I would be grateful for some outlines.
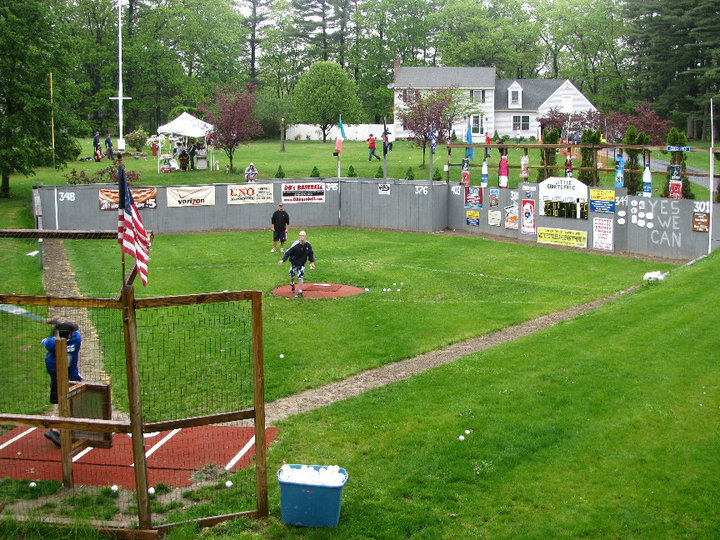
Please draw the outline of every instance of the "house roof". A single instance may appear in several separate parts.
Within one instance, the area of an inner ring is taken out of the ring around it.
[[[442,88],[455,85],[461,88],[494,88],[496,84],[496,69],[492,67],[411,67],[399,66],[394,83],[394,88]]]
[[[513,83],[517,82],[522,89],[522,110],[536,110],[555,92],[568,80],[566,79],[497,79],[495,82],[495,110],[502,110],[509,109],[508,96],[508,89]]]

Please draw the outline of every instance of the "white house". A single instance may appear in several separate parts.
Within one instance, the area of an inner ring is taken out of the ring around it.
[[[430,90],[454,86],[467,93],[468,100],[477,104],[479,112],[453,126],[458,138],[464,140],[469,120],[472,126],[473,142],[484,142],[486,132],[492,137],[496,131],[501,136],[517,137],[518,132],[522,138],[540,137],[540,126],[537,120],[554,108],[570,113],[578,113],[596,109],[588,99],[567,79],[497,79],[495,67],[404,67],[395,62],[394,81],[390,86],[394,92],[394,110],[395,114],[394,135],[397,139],[410,135],[397,120],[397,111],[404,106],[402,96],[410,90]]]

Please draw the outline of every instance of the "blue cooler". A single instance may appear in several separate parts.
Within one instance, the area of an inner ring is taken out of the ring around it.
[[[341,486],[328,486],[304,484],[284,481],[280,479],[280,468],[277,472],[277,477],[280,484],[281,494],[281,501],[282,523],[310,527],[332,527],[337,526],[340,517],[342,490],[348,478],[346,470],[340,467],[339,471],[344,477]],[[303,465],[291,463],[290,467],[294,469],[300,469]],[[324,466],[310,465],[314,469],[318,470]]]

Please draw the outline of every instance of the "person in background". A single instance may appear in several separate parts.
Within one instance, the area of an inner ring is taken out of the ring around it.
[[[193,141],[190,146],[188,150],[188,154],[190,159],[190,168],[191,170],[195,170],[195,156],[197,152],[198,148],[195,142]]]
[[[93,142],[94,153],[96,153],[98,148],[100,148],[100,142],[99,131],[95,131],[94,133]]]
[[[112,160],[113,158],[113,146],[111,138],[109,133],[107,133],[106,136],[105,142],[104,142],[108,159]]]
[[[308,259],[310,260],[310,268],[315,270],[315,259],[313,250],[311,244],[306,241],[306,231],[300,231],[299,238],[285,253],[277,265],[282,265],[289,257],[291,265],[289,273],[291,284],[291,291],[295,293],[295,282],[297,278],[298,290],[296,297],[303,297],[303,290],[305,264]]]
[[[278,240],[281,243],[280,252],[284,251],[283,247],[284,243],[287,239],[287,233],[289,229],[290,219],[288,214],[284,209],[284,205],[279,202],[278,209],[271,215],[271,228],[273,232],[273,246],[270,253],[276,252],[276,247]]]
[[[247,168],[245,170],[245,178],[247,182],[254,182],[256,179],[258,174],[258,170],[255,168],[254,163],[251,162]]]
[[[55,325],[53,335],[42,340],[41,344],[47,351],[45,358],[45,362],[46,370],[50,377],[50,403],[54,405],[58,403],[56,363],[55,347],[57,338],[55,336],[66,339],[67,362],[68,376],[68,381],[78,382],[83,380],[79,373],[79,354],[82,340],[78,329],[78,325],[72,322],[66,322],[46,321]],[[43,435],[49,440],[58,447],[60,447],[60,434],[55,430],[49,430]]]
[[[376,157],[377,161],[378,160],[382,159],[375,153],[376,147],[376,140],[373,136],[373,134],[370,134],[369,138],[367,139],[368,143],[369,155],[368,161],[372,161],[372,156]]]

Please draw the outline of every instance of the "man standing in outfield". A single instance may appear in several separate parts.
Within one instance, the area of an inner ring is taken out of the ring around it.
[[[308,259],[310,260],[310,268],[315,270],[315,260],[313,250],[311,244],[306,241],[306,231],[300,231],[299,236],[299,241],[295,242],[285,253],[277,265],[282,265],[285,260],[289,258],[291,265],[289,272],[291,283],[291,291],[295,293],[295,281],[297,278],[298,288],[297,297],[303,297],[302,286],[303,288],[305,264]]]
[[[270,253],[276,252],[276,247],[278,240],[281,243],[280,252],[284,251],[283,247],[285,242],[287,239],[287,233],[289,229],[290,219],[288,214],[284,209],[284,205],[280,203],[277,210],[271,215],[271,228],[273,232],[273,246]]]

